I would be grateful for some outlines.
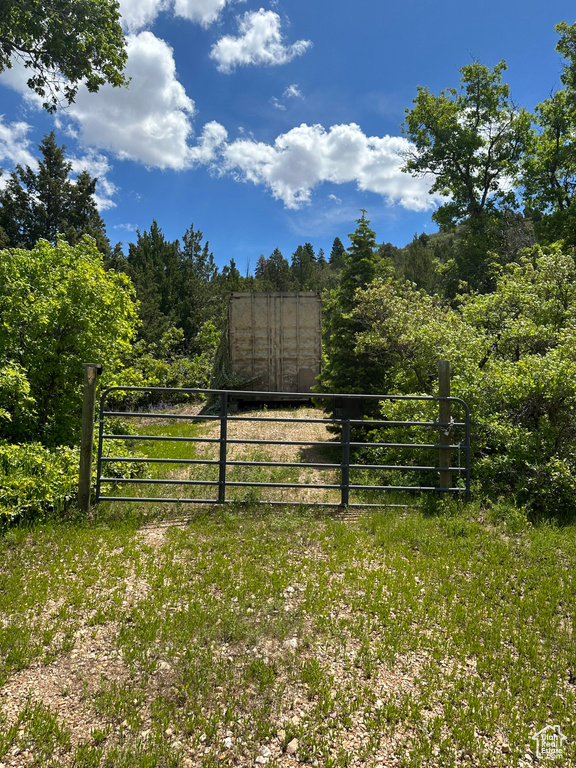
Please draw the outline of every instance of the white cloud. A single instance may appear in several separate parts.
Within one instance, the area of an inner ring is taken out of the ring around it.
[[[172,11],[174,15],[200,24],[206,28],[217,20],[225,6],[234,0],[120,0],[120,10],[122,18],[122,24],[125,30],[130,33],[136,33],[152,25],[161,11]]]
[[[68,110],[68,114],[80,124],[79,137],[85,145],[111,152],[121,159],[131,159],[149,166],[161,168],[181,169],[190,166],[188,140],[192,131],[191,120],[195,110],[194,105],[177,78],[172,48],[148,31],[127,38],[128,62],[125,73],[132,80],[127,88],[115,88],[105,84],[97,94],[89,94],[84,88],[79,91],[76,101]]]
[[[405,138],[389,136],[379,137],[366,136],[358,125],[352,123],[325,128],[320,125],[301,125],[277,137],[272,144],[263,143],[248,134],[229,142],[226,129],[215,121],[206,123],[196,143],[191,142],[194,105],[177,79],[172,49],[148,31],[128,38],[129,59],[127,74],[133,78],[128,89],[113,89],[106,85],[96,95],[79,92],[77,101],[64,113],[82,143],[93,150],[108,151],[122,159],[130,159],[152,167],[178,170],[203,165],[237,180],[264,186],[289,209],[300,208],[310,202],[313,190],[324,182],[339,184],[353,183],[361,190],[380,194],[390,204],[417,211],[431,210],[440,201],[439,197],[428,195],[431,181],[425,178],[414,178],[400,170],[403,162],[401,156],[411,145]],[[35,164],[26,137],[29,128],[25,122],[6,126],[0,122],[0,164],[3,156],[24,164]],[[92,163],[100,162],[100,166],[91,165],[88,170],[99,177],[99,204],[101,208],[111,205],[115,189],[107,180],[108,168],[104,157],[95,151],[88,156]],[[284,91],[285,98],[299,98],[300,89],[295,83]],[[272,100],[275,107],[282,108],[281,102]]]
[[[237,66],[254,65],[280,65],[288,63],[295,57],[304,53],[312,44],[309,40],[301,40],[289,45],[284,44],[281,32],[281,21],[279,15],[272,11],[265,11],[262,7],[259,11],[247,12],[239,20],[239,37],[224,36],[213,46],[210,55],[217,63],[218,70],[225,73],[231,73]]]
[[[287,208],[295,209],[310,202],[312,190],[324,181],[338,184],[355,183],[359,189],[380,194],[391,204],[396,203],[409,210],[422,211],[432,209],[439,200],[429,195],[430,182],[425,179],[417,179],[401,171],[402,160],[399,154],[410,146],[408,141],[401,137],[367,137],[357,124],[346,125],[336,125],[327,130],[320,125],[301,125],[280,136],[270,145],[248,139],[239,139],[222,147],[221,168],[238,179],[267,186],[275,198],[282,200]]]
[[[194,22],[197,22],[206,27],[216,21],[224,8],[232,0],[174,0],[174,12],[176,16],[182,17]]]
[[[155,20],[160,11],[168,9],[171,0],[120,0],[120,11],[122,19],[122,25],[127,32],[131,33],[135,33],[152,24]]]
[[[291,84],[284,90],[283,95],[283,99],[302,99],[304,98],[297,84]],[[272,97],[270,100],[271,104],[277,109],[280,110],[285,111],[287,108],[286,104],[276,97]]]
[[[25,67],[23,61],[15,57],[12,62],[12,67],[3,71],[0,75],[0,83],[21,94],[30,107],[40,110],[42,109],[43,99],[28,87],[27,83],[33,73],[31,69]],[[51,81],[53,86],[53,90],[61,93],[61,89],[57,88],[60,81],[58,73],[52,72]]]
[[[30,140],[26,137],[32,126],[24,122],[16,122],[8,124],[4,124],[4,117],[0,114],[0,166],[8,165],[10,169],[19,164],[23,166],[29,166],[36,169],[37,161],[29,149],[30,145]],[[0,185],[2,182],[2,177],[0,177]]]
[[[285,98],[298,98],[302,100],[303,96],[297,84],[290,84],[285,90],[283,94]]]
[[[119,192],[117,186],[110,180],[107,177],[111,170],[110,162],[106,156],[93,150],[89,150],[83,157],[73,157],[69,158],[72,165],[72,171],[76,174],[86,170],[92,178],[97,177],[96,193],[94,197],[98,210],[100,211],[116,207],[116,203],[112,199],[113,195]]]
[[[221,125],[215,121],[205,124],[200,138],[198,144],[190,149],[189,154],[190,161],[194,163],[210,165],[215,161],[219,149],[226,143],[227,135],[226,129]]]

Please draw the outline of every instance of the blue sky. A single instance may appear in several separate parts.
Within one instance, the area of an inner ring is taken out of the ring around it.
[[[105,87],[96,95],[80,90],[76,103],[52,116],[45,114],[25,86],[26,75],[18,66],[0,76],[0,165],[6,173],[17,163],[33,165],[43,134],[54,129],[59,143],[65,144],[76,169],[86,168],[99,179],[98,199],[111,243],[132,241],[156,219],[168,239],[180,238],[191,224],[203,232],[220,267],[234,259],[242,274],[253,269],[260,254],[267,256],[278,246],[288,260],[298,245],[308,241],[328,254],[337,235],[345,246],[363,207],[379,240],[403,246],[417,233],[434,230],[430,218],[434,205],[426,180],[402,174],[398,154],[406,144],[399,128],[420,84],[436,92],[459,83],[459,68],[474,58],[491,67],[506,58],[513,101],[530,109],[560,86],[561,59],[556,52],[555,23],[576,21],[575,5],[562,0],[546,3],[487,0],[483,3],[365,0],[282,0],[120,0],[128,44],[130,85],[127,90]]]

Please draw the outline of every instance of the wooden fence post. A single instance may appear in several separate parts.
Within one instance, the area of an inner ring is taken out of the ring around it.
[[[94,427],[96,384],[98,375],[102,372],[102,365],[93,363],[84,363],[84,385],[82,419],[82,429],[80,453],[78,496],[78,506],[81,511],[88,512],[90,508],[91,482]]]
[[[440,484],[440,490],[445,490],[452,487],[452,472],[447,468],[451,466],[451,449],[440,447],[439,452]],[[438,364],[439,384],[439,397],[450,397],[450,365],[448,361],[439,360]],[[451,401],[439,400],[439,422],[445,425],[449,425],[451,421]],[[449,446],[453,440],[448,426],[441,426],[439,430],[439,446]]]

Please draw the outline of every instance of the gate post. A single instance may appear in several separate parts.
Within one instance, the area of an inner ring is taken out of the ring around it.
[[[452,472],[448,469],[451,465],[451,450],[448,448],[440,447],[439,452],[440,484],[440,490],[447,490],[452,487]],[[450,397],[450,365],[448,361],[439,360],[438,364],[439,382],[439,397],[444,398]],[[450,425],[451,419],[451,402],[448,400],[439,400],[439,419],[440,424]],[[449,426],[440,426],[439,433],[439,446],[450,446],[452,440]]]
[[[82,428],[80,454],[79,475],[78,494],[77,501],[79,509],[84,512],[88,512],[90,508],[90,497],[94,428],[96,383],[98,375],[102,373],[102,365],[93,363],[84,363],[84,385],[82,419]]]
[[[341,471],[341,507],[347,507],[349,503],[350,462],[350,446],[351,428],[349,419],[344,419],[342,426],[342,433],[341,440],[342,448]]]
[[[226,498],[226,468],[227,446],[227,421],[228,399],[228,393],[222,392],[220,399],[220,443],[219,466],[218,495],[218,503],[224,503]]]

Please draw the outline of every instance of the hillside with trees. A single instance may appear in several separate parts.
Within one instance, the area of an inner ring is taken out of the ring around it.
[[[475,61],[461,68],[461,82],[436,94],[420,86],[402,127],[413,148],[403,158],[406,173],[433,177],[432,191],[444,200],[432,215],[439,232],[417,235],[402,248],[380,240],[363,210],[346,247],[337,236],[328,257],[307,240],[285,255],[278,248],[257,258],[253,274],[241,275],[233,259],[220,269],[203,233],[190,224],[179,240],[168,240],[155,220],[130,243],[111,247],[95,199],[96,180],[85,172],[74,176],[66,151],[51,132],[41,143],[38,168],[17,166],[0,191],[0,316],[0,447],[2,479],[0,516],[14,518],[9,476],[18,476],[18,455],[40,452],[46,462],[77,445],[83,361],[104,362],[103,382],[156,386],[208,387],[219,338],[225,324],[229,291],[320,291],[324,310],[324,362],[318,387],[325,392],[434,394],[437,359],[449,359],[454,373],[453,392],[469,402],[473,415],[474,472],[477,493],[493,499],[501,495],[540,514],[569,515],[576,510],[573,478],[576,473],[576,263],[576,168],[574,140],[576,121],[576,25],[558,24],[558,51],[563,58],[562,89],[544,99],[532,114],[515,104],[505,79],[505,61],[491,68]],[[7,67],[8,47],[0,64]],[[32,513],[43,505],[30,503]]]

